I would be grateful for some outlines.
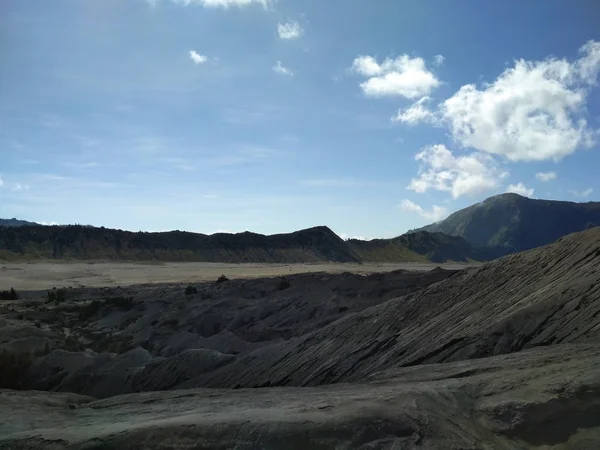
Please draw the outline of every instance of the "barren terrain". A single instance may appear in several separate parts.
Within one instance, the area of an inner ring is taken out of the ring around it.
[[[63,261],[18,263],[0,261],[0,288],[5,289],[12,287],[18,290],[33,290],[50,289],[54,287],[105,287],[165,283],[214,281],[222,274],[230,278],[244,278],[271,277],[302,273],[318,272],[339,273],[347,272],[361,274],[392,271],[401,269],[415,271],[429,270],[438,266],[450,269],[463,268],[470,265],[464,264],[394,263],[370,263],[364,264],[342,263],[290,264],[241,264],[219,263],[177,262],[170,263],[164,262],[76,262]]]
[[[600,440],[600,227],[565,237],[551,245],[470,268],[378,265],[257,265],[173,264],[147,265],[115,263],[4,265],[2,282],[15,285],[23,298],[0,303],[0,449],[312,449],[597,450]],[[49,286],[72,286],[50,291]],[[216,282],[221,273],[230,277]]]

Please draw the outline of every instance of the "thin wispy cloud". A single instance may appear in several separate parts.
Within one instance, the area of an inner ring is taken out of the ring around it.
[[[303,35],[304,31],[298,22],[294,21],[283,23],[278,23],[278,28],[277,26],[279,38],[285,40],[291,40],[300,38]]]
[[[347,187],[356,186],[360,184],[358,181],[349,179],[325,178],[321,179],[313,179],[303,180],[301,184],[312,187]]]
[[[293,76],[294,72],[291,70],[287,68],[282,65],[281,61],[277,61],[277,63],[273,66],[273,70],[277,73],[281,75],[289,76]]]
[[[12,186],[11,190],[14,192],[25,191],[26,191],[30,189],[30,186],[26,184],[16,183]]]
[[[570,190],[568,191],[571,196],[578,198],[586,198],[590,196],[594,191],[594,189],[592,188],[588,188],[588,189],[581,191],[574,190]]]
[[[406,199],[401,202],[399,206],[403,211],[415,213],[423,218],[433,222],[437,222],[447,217],[448,216],[448,212],[446,208],[435,205],[432,206],[431,210],[428,211],[424,209],[419,205],[409,200]]]
[[[535,176],[537,180],[538,180],[542,182],[547,182],[558,179],[557,178],[557,176],[556,172],[537,172]]]
[[[146,0],[149,5],[154,7],[158,6],[161,2],[168,1],[175,4],[183,6],[199,5],[208,8],[219,8],[228,9],[232,7],[244,7],[254,5],[259,5],[266,9],[274,0]]]
[[[72,161],[68,162],[64,162],[63,165],[66,167],[74,168],[79,169],[86,169],[98,167],[98,163],[93,161],[85,162],[77,162]]]

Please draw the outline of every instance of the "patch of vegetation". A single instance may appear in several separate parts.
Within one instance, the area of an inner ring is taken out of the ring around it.
[[[34,362],[36,356],[25,353],[15,353],[8,351],[0,351],[0,388],[7,389],[19,389],[24,375],[29,366]]]
[[[280,290],[285,290],[290,288],[291,286],[291,285],[288,279],[284,277],[284,278],[280,280],[277,286],[277,289]]]
[[[132,308],[134,303],[133,298],[129,297],[115,297],[109,298],[102,300],[94,300],[86,305],[82,307],[79,313],[79,320],[83,321],[88,319],[94,316],[102,309],[109,307],[113,307],[119,309],[128,311]]]
[[[19,296],[12,286],[9,291],[0,291],[0,300],[18,300]]]
[[[63,288],[59,289],[54,288],[50,291],[48,291],[47,296],[47,303],[52,303],[52,302],[56,304],[61,303],[67,300],[67,290]]]
[[[19,351],[15,352],[8,350],[0,349],[0,389],[21,389],[25,373],[30,366],[36,359],[51,352],[50,346],[46,345],[44,349],[32,353]]]
[[[216,284],[221,284],[226,282],[230,280],[224,275],[222,275],[217,279]]]
[[[106,306],[111,306],[116,307],[123,310],[129,310],[134,306],[134,302],[132,297],[126,297],[121,296],[117,297],[108,298],[104,301]]]
[[[197,289],[193,286],[189,285],[191,286],[187,286],[184,293],[185,293],[186,296],[190,296],[198,293]]]

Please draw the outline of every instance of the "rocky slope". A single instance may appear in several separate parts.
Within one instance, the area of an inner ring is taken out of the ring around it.
[[[383,372],[362,383],[306,388],[284,388],[225,390],[206,389],[140,393],[100,400],[75,394],[0,390],[0,449],[21,450],[83,450],[126,449],[131,450],[238,449],[291,450],[309,449],[332,450],[394,450],[398,449],[459,450],[596,450],[600,441],[600,350],[597,345],[563,345],[528,350],[517,354],[445,364],[434,364]]]
[[[201,377],[185,386],[246,387],[269,385],[316,385],[335,382],[357,381],[377,371],[393,367],[445,362],[516,352],[526,348],[564,343],[600,342],[600,227],[584,232],[570,235],[547,247],[504,257],[476,268],[466,270],[414,294],[396,298],[343,318],[320,329],[295,339],[259,349],[212,373]]]
[[[46,293],[31,294],[29,300],[0,303],[0,387],[69,391],[104,397],[126,392],[169,388],[219,368],[223,360],[230,364],[238,358],[266,346],[295,339],[320,329],[348,315],[393,298],[408,294],[451,276],[457,272],[438,269],[424,273],[402,271],[364,276],[355,274],[332,275],[323,273],[294,275],[284,278],[233,280],[221,283],[204,283],[192,286],[191,295],[185,295],[186,286],[180,284],[139,286],[105,289],[70,289],[65,291],[65,298],[57,303],[31,299]],[[171,372],[169,383],[161,374]]]
[[[517,194],[510,193],[491,197],[486,200],[454,213],[444,220],[425,227],[418,231],[438,232],[461,237],[478,247],[503,248],[505,253],[519,252],[548,244],[570,233],[581,231],[600,225],[600,202],[579,203],[526,198]]]

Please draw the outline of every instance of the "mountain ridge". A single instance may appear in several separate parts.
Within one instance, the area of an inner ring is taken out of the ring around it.
[[[12,219],[4,219],[0,218],[0,226],[10,227],[31,226],[37,226],[42,225],[37,223],[19,219],[13,217]]]
[[[468,262],[492,259],[495,255],[482,249],[476,249],[462,238],[447,236],[440,233],[423,233],[369,241],[344,240],[326,226],[318,226],[289,233],[281,233],[268,236],[248,231],[234,234],[220,233],[209,235],[181,231],[155,232],[134,232],[78,225],[60,226],[40,226],[0,227],[0,259],[10,260],[29,259],[66,259],[83,260],[98,259],[143,261],[147,260],[243,263],[300,263],[323,262],[357,263],[368,262]]]
[[[490,197],[485,200],[453,213],[446,219],[409,232],[413,233],[421,231],[444,233],[453,236],[462,237],[473,245],[479,247],[505,248],[505,253],[514,253],[546,245],[568,234],[585,230],[600,225],[600,202],[579,203],[566,201],[532,199],[513,193],[508,193]]]

